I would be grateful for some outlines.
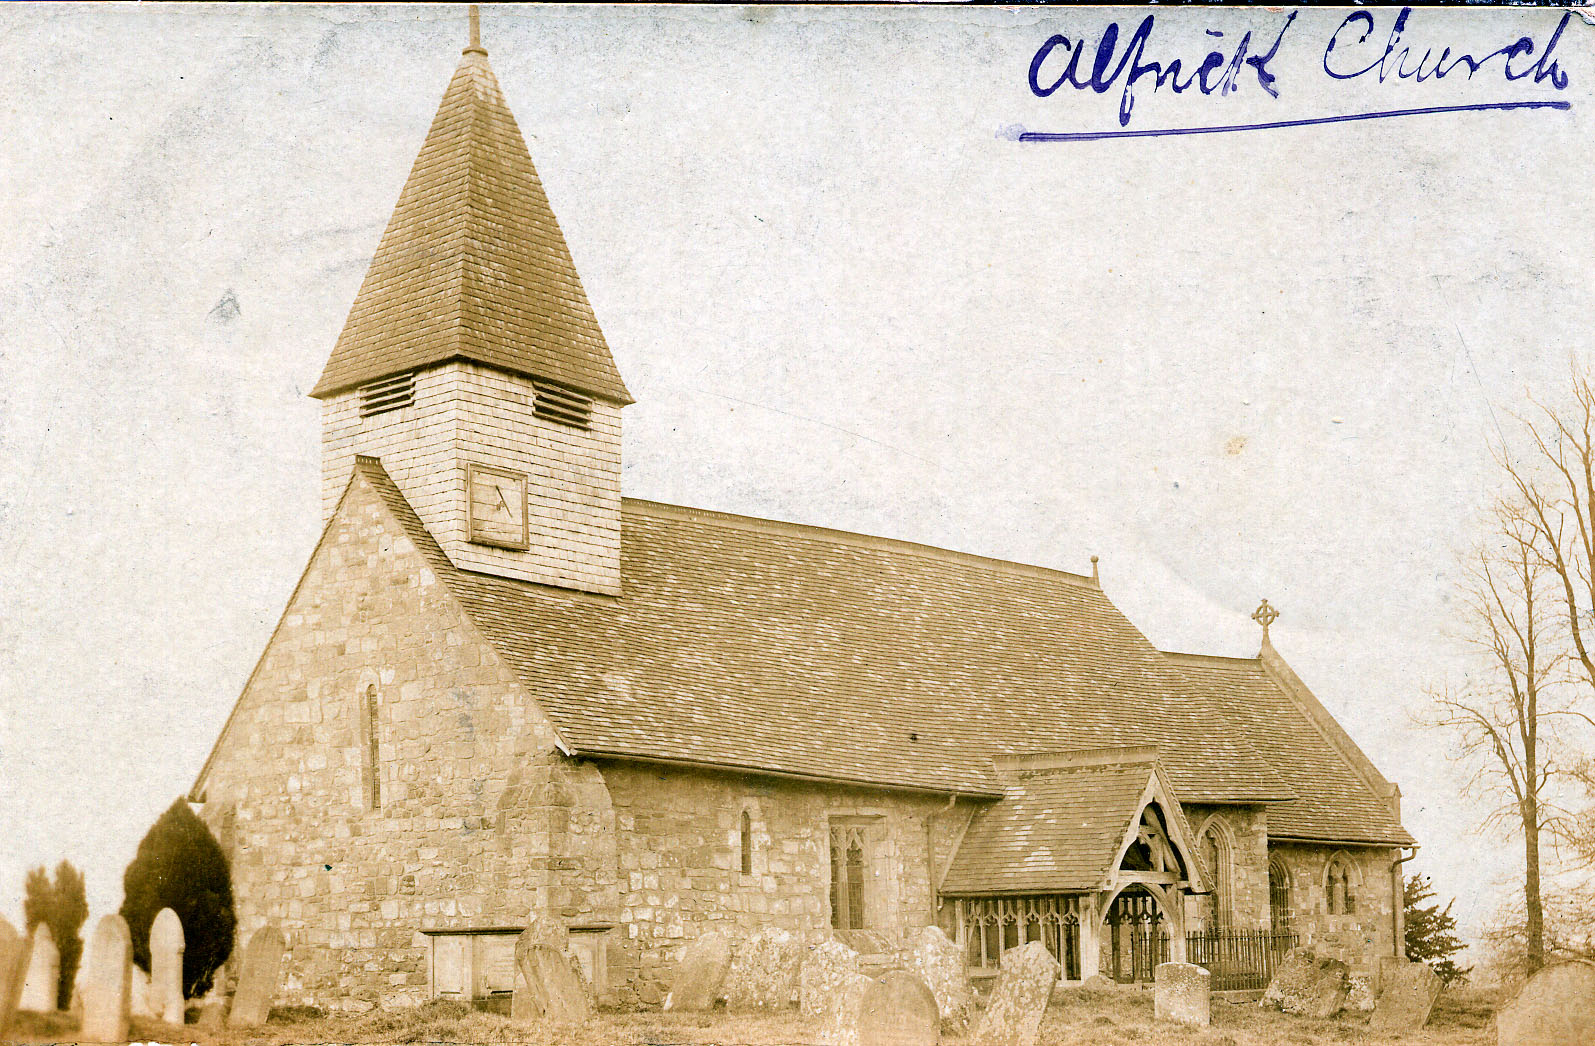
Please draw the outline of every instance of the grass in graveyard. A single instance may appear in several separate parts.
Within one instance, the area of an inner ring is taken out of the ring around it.
[[[204,1046],[279,1046],[314,1043],[533,1043],[554,1046],[784,1046],[819,1042],[819,1026],[792,1011],[779,1014],[666,1014],[655,1012],[600,1012],[587,1026],[525,1025],[457,1003],[437,1002],[414,1009],[332,1017],[316,1016],[313,1011],[276,1011],[268,1024],[259,1028],[210,1032],[191,1025],[179,1028],[156,1021],[134,1020],[133,1042],[194,1043]],[[1364,1017],[1317,1021],[1265,1011],[1256,1006],[1214,1002],[1212,1027],[1191,1029],[1153,1021],[1151,992],[1132,990],[1098,992],[1070,989],[1056,992],[1043,1023],[1039,1046],[1482,1046],[1494,1043],[1492,1020],[1497,997],[1490,991],[1465,989],[1443,994],[1427,1027],[1416,1033],[1395,1037],[1370,1034]],[[3,1040],[31,1044],[76,1041],[77,1020],[67,1014],[19,1014]],[[967,1043],[966,1037],[945,1036],[948,1046]]]

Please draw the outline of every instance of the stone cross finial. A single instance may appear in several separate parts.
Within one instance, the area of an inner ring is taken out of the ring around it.
[[[1251,616],[1253,620],[1262,625],[1264,640],[1268,640],[1269,629],[1271,625],[1279,616],[1279,612],[1264,598]]]

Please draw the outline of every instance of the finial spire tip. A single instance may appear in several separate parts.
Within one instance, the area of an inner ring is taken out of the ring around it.
[[[471,3],[468,7],[469,31],[469,40],[468,47],[462,52],[467,54],[474,53],[486,54],[486,50],[482,47],[480,37],[480,16],[479,5]]]

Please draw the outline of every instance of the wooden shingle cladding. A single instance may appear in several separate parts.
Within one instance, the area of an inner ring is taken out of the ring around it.
[[[521,134],[483,52],[470,51],[462,59],[446,91],[334,349],[312,394],[320,398],[397,373],[460,358],[542,380],[620,405],[633,402],[616,368]]]
[[[1391,800],[1375,789],[1388,783],[1373,776],[1372,766],[1338,726],[1332,731],[1317,723],[1287,682],[1267,667],[1262,658],[1243,659],[1172,653],[1167,656],[1220,703],[1238,736],[1248,739],[1292,785],[1298,797],[1268,807],[1269,837],[1407,846],[1415,841],[1400,824]]]

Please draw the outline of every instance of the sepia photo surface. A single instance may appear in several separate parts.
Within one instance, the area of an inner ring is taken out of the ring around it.
[[[1204,1026],[1212,998],[1258,998],[1298,947],[1342,964],[1343,1020],[1363,1021],[1409,951],[1403,884],[1420,875],[1455,922],[1474,984],[1514,986],[1548,959],[1595,952],[1582,926],[1590,894],[1591,568],[1592,58],[1590,21],[1564,10],[488,6],[18,5],[0,11],[5,161],[0,167],[0,823],[0,985],[18,996],[35,1035],[133,1036],[150,1020],[262,1024],[275,1006],[352,1017],[453,1001],[521,1022],[583,1023],[600,1042],[634,1013],[761,1013],[746,1042],[850,1034],[995,1041],[1043,1015],[1050,985],[1149,984],[1202,968],[1172,1019]],[[202,963],[211,930],[139,892],[161,823],[212,848],[232,898],[224,948]],[[42,962],[30,869],[82,872],[80,1004]],[[1595,985],[1557,986],[1550,1011],[1571,1012]]]

